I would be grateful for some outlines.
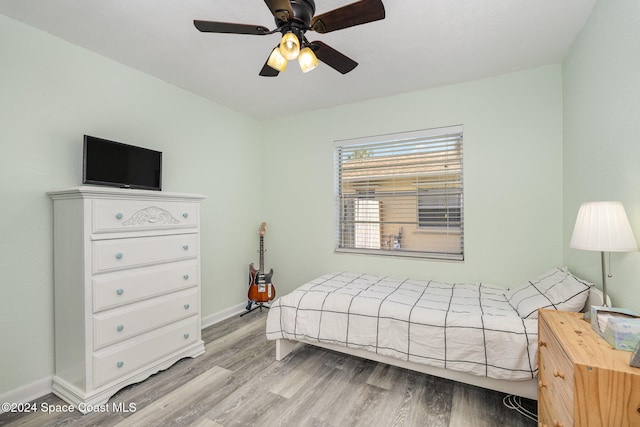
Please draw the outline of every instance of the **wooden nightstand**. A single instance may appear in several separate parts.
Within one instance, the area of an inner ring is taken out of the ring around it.
[[[539,374],[538,409],[539,426],[557,427],[584,426],[640,426],[640,368],[629,367],[630,352],[615,350],[591,328],[590,324],[582,319],[582,314],[550,310],[539,310],[539,350],[538,354]]]

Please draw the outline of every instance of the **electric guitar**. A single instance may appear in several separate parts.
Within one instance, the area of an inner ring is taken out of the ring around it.
[[[265,274],[264,271],[264,237],[266,226],[266,222],[262,222],[259,233],[260,235],[260,243],[259,258],[260,262],[259,266],[259,270],[255,270],[253,262],[249,266],[249,283],[248,298],[249,300],[247,308],[251,306],[252,302],[262,303],[270,301],[275,298],[275,288],[271,282],[273,274],[273,269],[270,269],[269,273]]]

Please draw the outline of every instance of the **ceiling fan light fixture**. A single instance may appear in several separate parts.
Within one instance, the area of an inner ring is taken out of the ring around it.
[[[273,50],[267,62],[267,65],[276,70],[283,73],[286,69],[288,61],[281,53],[279,47],[273,48]]]
[[[298,59],[299,64],[301,69],[304,74],[314,69],[318,66],[319,62],[315,54],[311,48],[305,46],[300,52]]]
[[[282,55],[288,60],[293,60],[297,58],[300,52],[300,42],[297,36],[292,32],[287,32],[281,39],[280,47],[280,51]]]

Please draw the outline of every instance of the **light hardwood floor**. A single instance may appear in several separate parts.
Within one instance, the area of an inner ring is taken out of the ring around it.
[[[275,361],[275,343],[264,338],[266,312],[255,311],[241,318],[237,316],[202,330],[207,353],[195,359],[183,359],[169,369],[119,391],[108,403],[109,412],[82,415],[78,412],[46,414],[40,408],[65,404],[52,393],[34,402],[39,411],[29,414],[0,413],[0,426],[201,426],[205,427],[250,426],[367,426],[450,426],[455,427],[478,426],[535,426],[534,422],[503,405],[503,394],[304,345],[280,362]],[[536,412],[535,401],[524,400],[523,404],[531,411]],[[119,409],[135,406],[135,411],[125,412]]]

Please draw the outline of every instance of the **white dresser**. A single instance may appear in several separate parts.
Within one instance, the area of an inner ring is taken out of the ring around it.
[[[55,374],[53,382],[53,393],[81,409],[103,403],[124,386],[141,381],[185,357],[196,357],[204,352],[204,344],[201,338],[200,289],[200,205],[203,195],[83,186],[49,193],[54,205],[55,344]]]

